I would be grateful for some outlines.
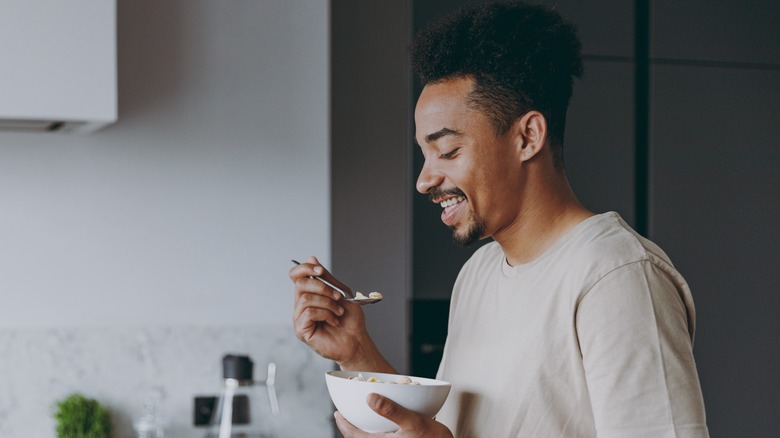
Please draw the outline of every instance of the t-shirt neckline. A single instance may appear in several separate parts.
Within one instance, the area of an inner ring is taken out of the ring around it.
[[[504,276],[509,277],[514,277],[533,268],[537,265],[550,257],[571,241],[584,230],[590,226],[614,218],[619,218],[618,213],[611,211],[605,213],[597,214],[587,218],[578,223],[567,232],[540,255],[530,262],[514,266],[509,265],[506,256],[502,250],[501,266],[501,270]]]

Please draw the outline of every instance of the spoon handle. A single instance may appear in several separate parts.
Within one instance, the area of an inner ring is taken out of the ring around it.
[[[317,279],[340,293],[343,297],[347,299],[351,299],[351,296],[349,295],[344,291],[330,282],[320,277],[318,277],[310,276],[309,278]],[[301,265],[299,264],[301,263],[295,260],[290,260],[297,265]]]

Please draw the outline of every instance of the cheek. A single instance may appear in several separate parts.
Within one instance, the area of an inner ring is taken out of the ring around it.
[[[472,189],[474,193],[479,199],[480,209],[486,209],[493,214],[497,214],[507,206],[511,204],[513,200],[517,198],[517,187],[510,180],[515,174],[511,168],[511,164],[504,165],[487,167],[487,171],[475,176],[472,185]]]
[[[495,195],[493,188],[495,182],[491,180],[490,174],[481,173],[479,174],[471,174],[470,178],[464,182],[462,189],[466,194],[469,200],[469,204],[472,210],[480,210],[483,217],[486,212],[495,208]]]
[[[449,173],[451,183],[466,193],[472,208],[482,209],[484,213],[500,206],[496,204],[511,198],[508,178],[513,174],[512,167],[514,163],[505,156],[497,153],[499,145],[489,145],[482,149],[489,152],[469,157],[473,159],[453,163]]]

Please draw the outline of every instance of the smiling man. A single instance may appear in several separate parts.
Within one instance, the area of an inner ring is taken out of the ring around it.
[[[562,171],[558,171],[551,147],[547,147],[547,125],[544,115],[535,110],[528,110],[505,128],[495,125],[475,101],[475,78],[467,76],[447,77],[428,82],[419,99],[415,115],[418,141],[425,157],[425,163],[417,182],[418,191],[428,195],[433,202],[443,204],[442,221],[451,228],[456,242],[467,245],[488,236],[499,242],[513,264],[529,261],[547,244],[557,239],[569,227],[592,215],[577,202]]]
[[[581,75],[580,45],[574,28],[549,9],[518,3],[490,3],[464,10],[417,35],[411,57],[424,86],[415,110],[416,140],[426,160],[417,181],[417,189],[443,208],[441,219],[459,243],[466,245],[491,236],[494,241],[479,249],[461,270],[453,290],[447,341],[437,377],[452,383],[452,391],[436,420],[422,417],[378,396],[370,396],[366,403],[401,427],[393,434],[372,435],[358,430],[336,412],[337,425],[346,437],[392,436],[405,437],[599,437],[651,438],[708,437],[703,404],[692,349],[695,315],[690,289],[662,250],[630,229],[617,213],[594,214],[578,202],[566,178],[562,155],[566,111],[571,94],[573,78]],[[289,273],[297,289],[293,320],[297,337],[347,370],[394,372],[368,336],[359,306],[342,302],[336,292],[308,276],[333,277],[312,257]]]

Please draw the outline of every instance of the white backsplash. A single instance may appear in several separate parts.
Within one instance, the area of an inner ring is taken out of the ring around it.
[[[198,438],[205,435],[205,429],[193,427],[193,401],[195,396],[218,395],[222,376],[221,359],[227,353],[250,355],[255,364],[255,377],[263,380],[268,362],[277,363],[276,387],[281,411],[277,420],[279,437],[332,437],[332,407],[325,384],[324,373],[333,368],[333,363],[319,358],[295,338],[290,326],[266,326],[212,327],[86,328],[0,330],[0,438],[42,438],[55,437],[54,411],[56,402],[76,391],[98,400],[111,410],[115,438],[135,437],[131,422],[143,413],[144,403],[150,399],[158,399],[158,411],[167,421],[166,438]]]

